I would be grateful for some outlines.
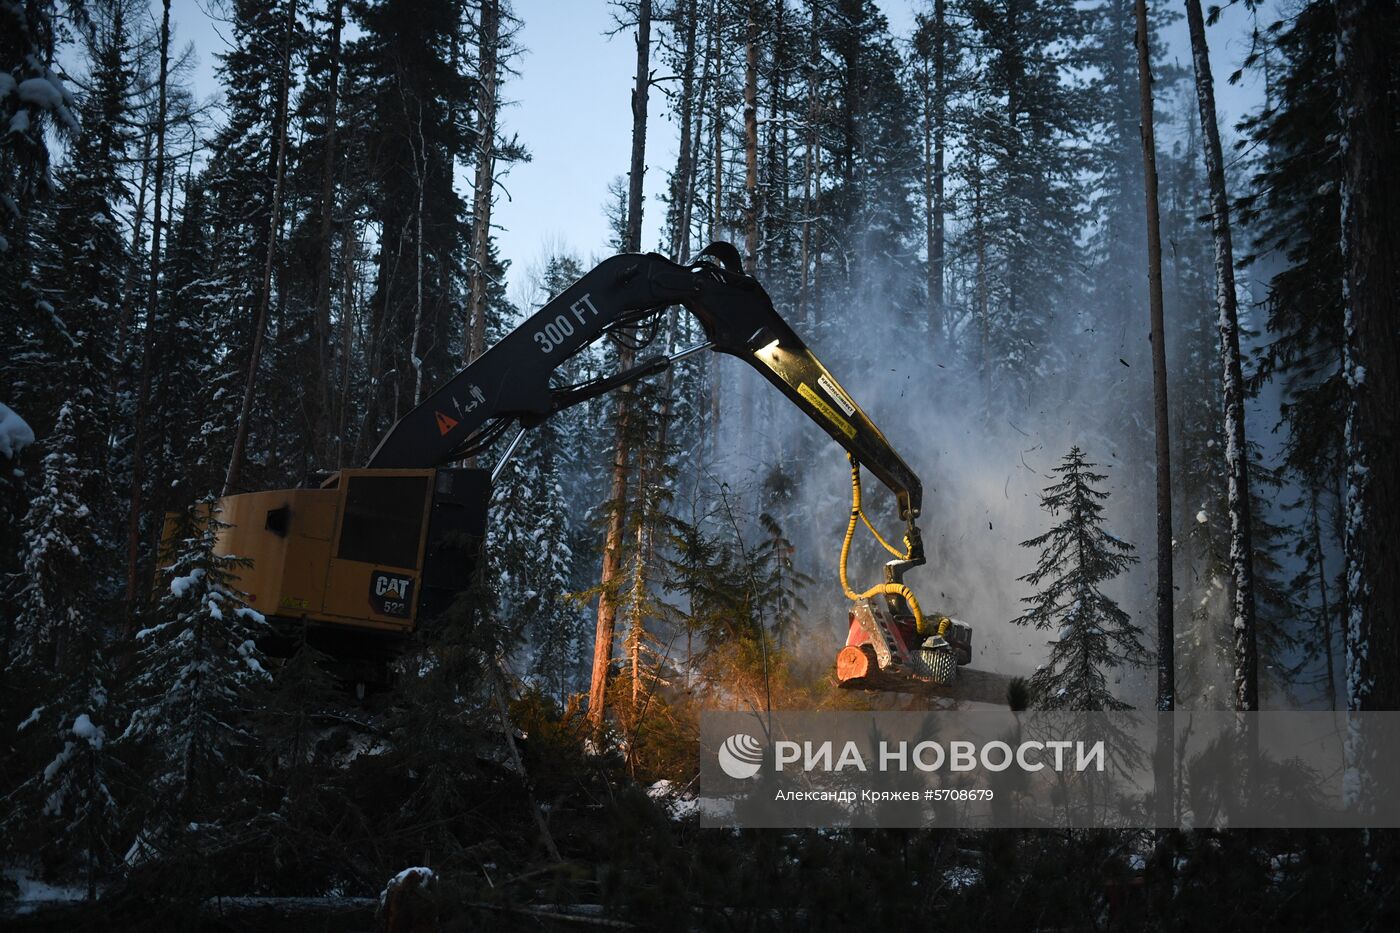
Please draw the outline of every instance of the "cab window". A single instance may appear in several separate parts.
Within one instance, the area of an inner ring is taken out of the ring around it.
[[[341,559],[405,568],[416,569],[429,476],[351,476],[347,482],[344,513],[337,557]]]

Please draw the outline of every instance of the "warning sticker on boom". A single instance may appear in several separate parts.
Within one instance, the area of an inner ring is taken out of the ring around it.
[[[807,384],[804,382],[799,384],[798,389],[799,395],[815,407],[847,437],[853,439],[856,435],[856,429]]]
[[[821,374],[818,379],[818,383],[827,394],[848,417],[855,416],[856,406],[834,381],[827,374]]]

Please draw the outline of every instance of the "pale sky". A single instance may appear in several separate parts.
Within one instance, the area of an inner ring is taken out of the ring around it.
[[[511,104],[501,117],[506,133],[517,133],[532,155],[531,163],[513,165],[503,179],[494,217],[501,256],[511,261],[512,297],[525,270],[549,249],[563,246],[587,260],[605,254],[608,231],[603,209],[610,180],[628,171],[631,125],[630,96],[636,52],[631,31],[607,37],[614,24],[608,0],[513,0],[514,11],[523,24],[516,39],[524,51],[513,63],[518,75],[508,78],[502,94]],[[1245,54],[1250,14],[1237,4],[1225,10],[1218,25],[1208,28],[1223,133],[1262,96],[1257,80],[1251,76],[1238,88],[1225,82]],[[650,107],[644,223],[645,247],[659,243],[663,209],[660,195],[675,157],[676,126],[666,118],[663,95],[653,88]],[[214,55],[226,47],[227,26],[210,18],[211,0],[174,0],[172,16],[178,43],[193,42],[198,56],[195,87],[204,96],[218,92]],[[909,34],[916,10],[930,6],[928,0],[880,0],[896,36]],[[1172,58],[1189,70],[1189,47],[1183,18],[1168,30],[1167,40]],[[1269,0],[1259,18],[1264,23],[1278,0]],[[656,74],[664,73],[653,50]]]

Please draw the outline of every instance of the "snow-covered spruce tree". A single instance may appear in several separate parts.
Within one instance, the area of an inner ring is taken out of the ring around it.
[[[555,449],[559,429],[549,420],[527,434],[518,452],[494,490],[488,539],[497,587],[497,604],[507,625],[525,637],[530,669],[551,695],[560,698],[577,686],[582,672],[582,635],[587,625],[578,607],[565,598],[570,589],[573,555],[570,545],[570,511]]]
[[[238,752],[255,741],[245,723],[250,713],[250,693],[269,679],[254,643],[255,632],[266,622],[233,586],[234,574],[247,560],[213,552],[222,522],[208,499],[177,514],[161,560],[166,589],[158,605],[154,624],[138,633],[138,669],[133,682],[133,711],[120,742],[141,747],[141,759],[149,763],[141,857],[159,856],[181,828],[200,823],[226,820],[238,813],[238,797],[246,772]]]
[[[79,459],[78,404],[69,402],[60,408],[56,423],[42,442],[47,451],[43,461],[42,481],[24,519],[24,544],[14,647],[14,658],[59,676],[84,667],[80,650],[93,625],[95,582],[88,565],[100,548],[93,517],[82,493],[90,478]]]
[[[43,854],[48,865],[61,873],[80,872],[94,897],[96,880],[108,858],[118,810],[108,784],[114,764],[104,741],[113,716],[107,699],[111,672],[106,660],[98,584],[92,562],[101,550],[93,516],[81,493],[90,478],[79,456],[77,403],[63,405],[45,444],[41,482],[23,523],[24,547],[13,656],[5,674],[28,686],[34,708],[20,725],[21,747],[15,757],[25,771],[17,795],[24,804],[9,810],[1,825],[5,835]]]
[[[1136,562],[1134,547],[1103,530],[1102,502],[1110,495],[1093,487],[1106,479],[1075,445],[1054,470],[1061,478],[1044,489],[1042,508],[1062,520],[1044,534],[1021,543],[1024,547],[1041,549],[1035,570],[1019,579],[1037,588],[1035,595],[1021,599],[1030,608],[1013,623],[1058,632],[1047,662],[1032,677],[1031,684],[1038,708],[1082,711],[1119,710],[1132,708],[1114,696],[1108,687],[1106,670],[1145,665],[1146,652],[1140,640],[1142,631],[1115,601],[1103,593],[1101,587]]]
[[[506,625],[524,637],[524,666],[545,692],[561,702],[581,685],[584,674],[584,636],[590,624],[582,609],[566,595],[588,585],[580,580],[580,565],[586,564],[585,575],[594,571],[591,561],[579,561],[578,554],[592,554],[591,529],[572,503],[594,501],[585,486],[591,477],[577,476],[574,470],[581,446],[598,440],[588,423],[595,400],[559,412],[528,432],[493,492],[488,537],[489,578],[497,581],[495,597]],[[530,315],[571,285],[584,272],[576,259],[566,255],[554,255],[531,277],[535,295],[521,311]],[[558,378],[565,384],[579,383],[597,375],[587,350],[562,363]],[[508,331],[512,323],[505,315],[513,310],[497,295],[485,337],[492,344]]]

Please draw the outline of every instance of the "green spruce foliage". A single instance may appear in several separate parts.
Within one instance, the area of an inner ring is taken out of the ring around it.
[[[1021,544],[1040,551],[1035,570],[1019,579],[1037,588],[1034,595],[1021,599],[1029,608],[1012,623],[1055,633],[1048,661],[1031,677],[1038,708],[1084,711],[1129,709],[1129,705],[1118,699],[1109,688],[1108,677],[1113,670],[1144,665],[1146,656],[1141,630],[1103,587],[1137,561],[1133,546],[1104,530],[1103,503],[1110,494],[1095,487],[1107,479],[1076,445],[1054,470],[1059,479],[1045,488],[1041,507],[1059,521],[1048,531]]]

